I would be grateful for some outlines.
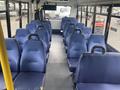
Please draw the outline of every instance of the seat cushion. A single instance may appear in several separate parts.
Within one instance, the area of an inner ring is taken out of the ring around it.
[[[5,85],[3,75],[4,74],[0,73],[0,90],[2,90],[6,88]],[[13,79],[17,76],[17,72],[12,72],[12,75]]]
[[[40,90],[41,86],[42,87],[44,83],[44,73],[30,72],[21,72],[16,78],[14,82],[15,86],[15,89],[24,90]]]
[[[80,83],[78,84],[77,85],[76,90],[120,90],[120,84],[98,84],[84,83]]]
[[[68,59],[68,62],[69,68],[71,72],[75,72],[78,64],[78,60],[76,59]]]

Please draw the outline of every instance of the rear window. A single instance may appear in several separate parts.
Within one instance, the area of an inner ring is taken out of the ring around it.
[[[71,9],[71,7],[69,6],[57,6],[57,10],[54,11],[50,10],[46,10],[45,13],[45,17],[51,19],[60,19],[66,16],[69,17]]]

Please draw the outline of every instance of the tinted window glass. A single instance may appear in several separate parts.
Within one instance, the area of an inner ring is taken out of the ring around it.
[[[71,7],[69,6],[57,6],[57,10],[55,11],[46,10],[45,13],[45,17],[51,19],[60,19],[66,16],[69,17],[71,9]]]
[[[117,50],[120,51],[120,19],[118,18],[116,18],[112,17],[111,19],[111,23],[109,31],[108,40],[108,44],[110,45]]]

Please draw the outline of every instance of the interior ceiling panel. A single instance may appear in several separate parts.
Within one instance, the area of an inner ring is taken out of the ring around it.
[[[58,4],[56,5],[64,5],[67,6],[65,5],[74,6],[72,5],[76,6],[77,4],[77,0],[66,0],[68,1],[64,0],[41,0],[40,3],[43,4],[43,3],[48,1],[49,2],[54,2]]]
[[[97,4],[120,4],[120,0],[77,0],[77,1],[79,5],[92,4],[90,5]]]
[[[32,0],[8,0],[11,1],[19,1],[26,2],[30,2]]]
[[[50,2],[55,2],[65,5],[66,4],[71,5],[69,4],[73,4],[76,5],[74,4],[78,5],[76,4],[81,5],[83,5],[90,4],[88,5],[101,4],[120,4],[120,0],[40,0],[41,3],[43,3],[47,1],[49,2],[52,1]],[[32,0],[9,0],[12,1],[22,1],[29,2]],[[76,2],[77,2],[78,3],[76,3]]]

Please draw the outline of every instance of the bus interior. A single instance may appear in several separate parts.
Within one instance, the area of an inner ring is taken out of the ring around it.
[[[0,90],[120,90],[120,30],[120,0],[0,0]]]

